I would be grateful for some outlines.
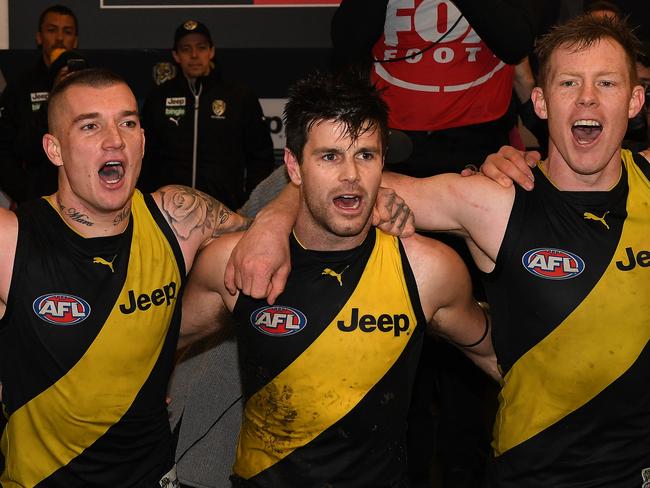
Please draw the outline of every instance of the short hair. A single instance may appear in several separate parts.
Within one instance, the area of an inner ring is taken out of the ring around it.
[[[62,96],[71,86],[87,86],[95,88],[100,88],[109,87],[120,84],[128,85],[123,77],[105,68],[90,68],[72,72],[57,84],[55,85],[50,93],[48,101],[48,123],[51,132],[54,127],[53,121],[55,112]]]
[[[316,72],[290,86],[288,99],[284,111],[284,120],[286,136],[286,146],[292,152],[299,162],[302,162],[302,153],[310,131],[314,125],[322,121],[333,121],[342,123],[345,127],[345,133],[354,141],[361,135],[368,131],[379,130],[383,150],[387,148],[388,132],[388,108],[377,89],[367,81],[367,77],[357,72],[349,72],[338,74]]]
[[[537,82],[541,87],[545,87],[550,68],[550,60],[553,52],[560,48],[572,49],[572,52],[578,52],[589,48],[604,39],[609,39],[619,44],[623,49],[626,55],[630,80],[633,85],[638,83],[638,77],[636,69],[636,60],[641,44],[628,26],[625,20],[609,16],[598,18],[586,14],[574,18],[566,23],[553,27],[549,33],[542,37],[535,49],[539,62]]]
[[[75,29],[75,33],[78,37],[79,31],[79,27],[77,17],[71,9],[63,5],[57,4],[51,6],[47,8],[40,14],[38,24],[38,32],[42,32],[41,31],[46,15],[49,13],[55,13],[72,17],[74,22]]]

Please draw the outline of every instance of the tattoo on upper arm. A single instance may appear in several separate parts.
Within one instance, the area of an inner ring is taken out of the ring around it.
[[[207,237],[217,237],[226,233],[244,229],[249,225],[247,220],[235,214],[224,205],[212,197],[204,193],[188,187],[177,185],[172,185],[160,190],[162,205],[162,211],[166,214],[171,225],[178,238],[184,240],[188,239],[195,230]]]

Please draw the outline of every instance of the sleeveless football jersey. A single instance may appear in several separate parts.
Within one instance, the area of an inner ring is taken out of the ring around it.
[[[487,291],[494,315],[493,339],[498,359],[505,375],[494,432],[494,454],[490,486],[526,488],[549,487],[639,487],[650,478],[650,378],[650,184],[650,164],[639,155],[635,161],[629,151],[622,151],[623,165],[621,179],[611,191],[559,192],[538,168],[535,172],[535,191],[529,192],[517,189],[514,205],[494,272],[487,278]]]
[[[0,481],[4,488],[24,486],[70,487],[115,486],[125,487],[158,486],[159,479],[173,467],[173,446],[164,400],[180,325],[180,309],[177,305],[185,273],[182,255],[174,235],[152,198],[136,191],[131,207],[132,215],[127,229],[119,236],[84,238],[66,225],[48,200],[42,199],[18,208],[18,244],[6,312],[0,324],[0,369],[3,373],[3,395],[8,421],[2,440],[2,451],[6,458],[6,466]]]
[[[405,487],[406,452],[405,447],[406,420],[412,385],[425,322],[414,279],[403,249],[398,239],[372,228],[362,245],[352,250],[331,252],[305,250],[293,237],[291,242],[292,270],[286,288],[273,306],[240,294],[234,312],[240,326],[238,333],[246,405],[234,471],[243,486],[272,487],[288,486],[385,487]]]

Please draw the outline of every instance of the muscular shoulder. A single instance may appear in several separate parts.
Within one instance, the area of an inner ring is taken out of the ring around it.
[[[18,230],[18,224],[16,216],[14,213],[4,209],[0,209],[0,228],[3,230],[0,233],[0,304],[5,304],[8,294],[14,262]],[[0,317],[2,317],[4,306],[0,307]]]

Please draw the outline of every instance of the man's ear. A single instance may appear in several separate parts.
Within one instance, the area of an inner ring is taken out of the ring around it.
[[[174,60],[177,64],[180,64],[180,59],[176,51],[174,50],[172,50],[172,56]]]
[[[300,186],[302,181],[299,162],[291,150],[285,147],[284,152],[284,160],[287,170],[289,176],[291,180],[295,185]]]
[[[628,118],[632,118],[636,116],[639,112],[643,106],[645,102],[645,89],[642,85],[638,85],[633,88],[629,104],[628,113]]]
[[[546,104],[544,94],[542,88],[538,87],[534,87],[532,91],[531,96],[535,112],[541,119],[547,119],[548,117]]]
[[[36,42],[37,46],[42,46],[42,37],[40,31],[40,30],[36,32],[35,37]]]
[[[54,165],[58,167],[63,166],[63,161],[61,153],[60,146],[58,139],[52,134],[46,133],[43,137],[42,142],[43,148],[47,156]]]

